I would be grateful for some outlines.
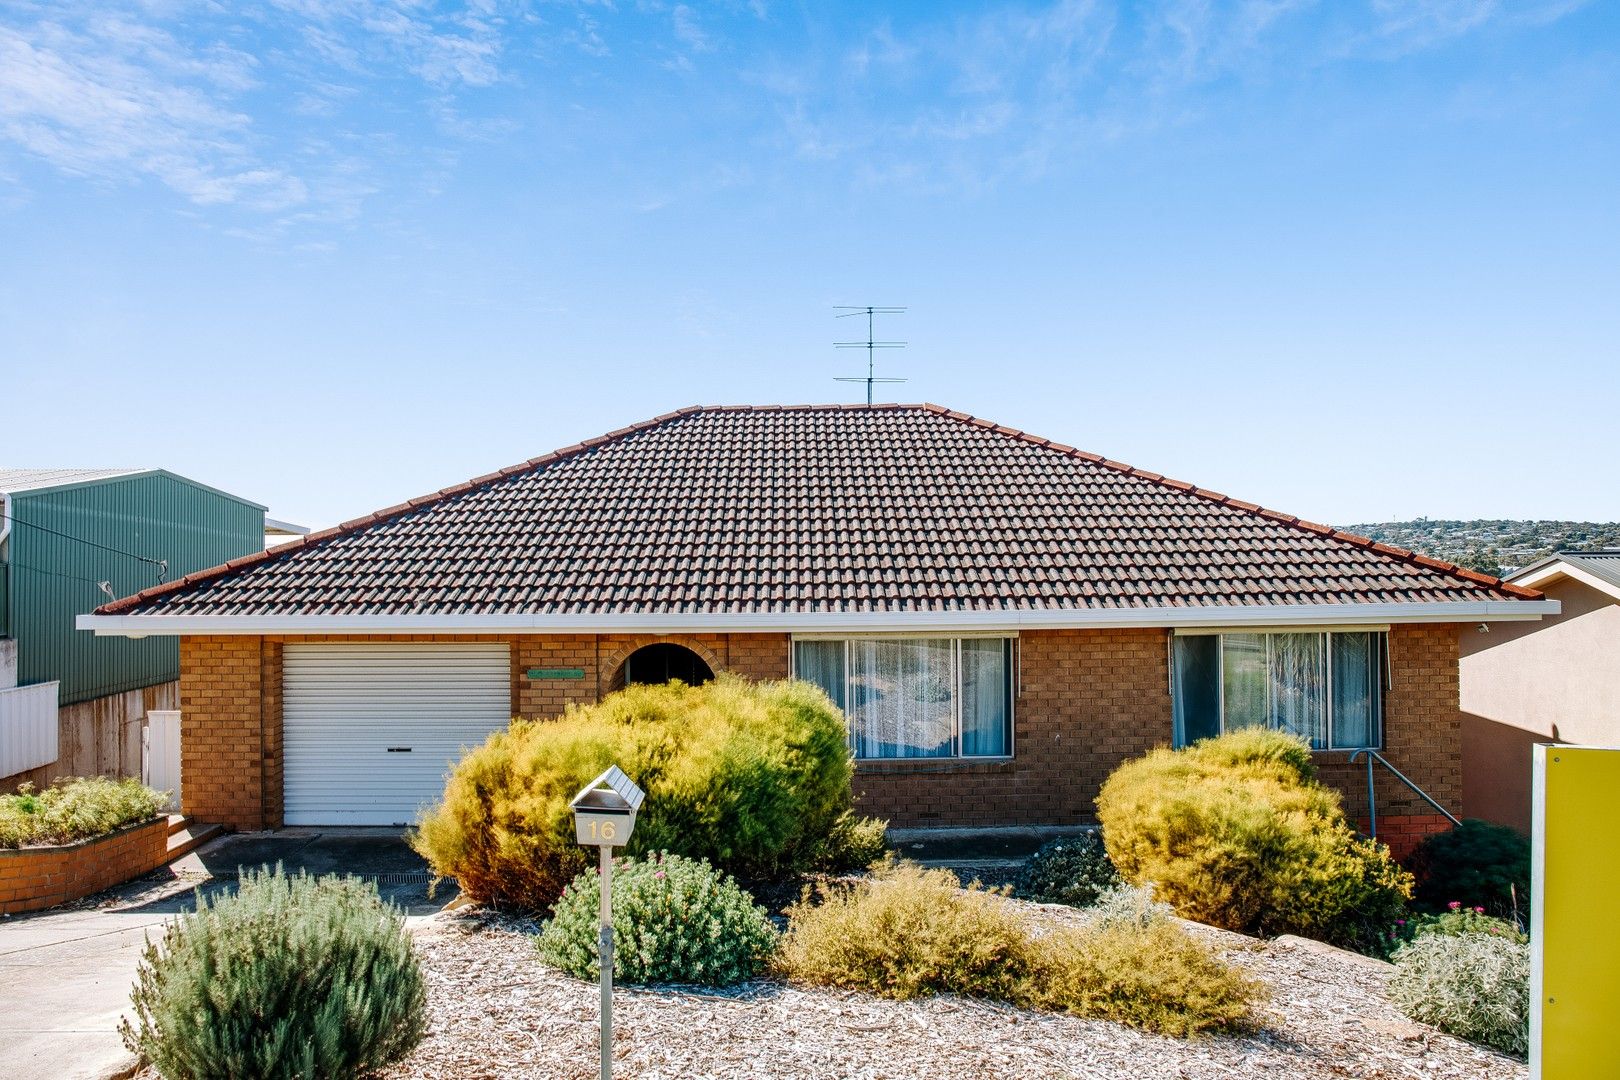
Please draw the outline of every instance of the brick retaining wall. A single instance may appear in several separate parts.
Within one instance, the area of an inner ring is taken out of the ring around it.
[[[168,819],[162,816],[106,835],[66,845],[17,849],[0,849],[0,914],[14,914],[58,906],[147,874],[168,862]]]

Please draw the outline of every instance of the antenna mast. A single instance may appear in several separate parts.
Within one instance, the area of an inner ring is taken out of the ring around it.
[[[904,348],[908,343],[901,341],[876,341],[874,331],[875,314],[900,314],[906,311],[906,307],[839,306],[834,309],[841,313],[834,317],[841,318],[865,315],[868,321],[868,333],[866,341],[844,342],[834,342],[836,348],[865,348],[868,353],[868,374],[864,377],[837,377],[834,381],[849,382],[865,382],[867,391],[867,405],[874,404],[874,383],[902,383],[908,380],[901,378],[879,378],[875,376],[875,350],[883,348]]]

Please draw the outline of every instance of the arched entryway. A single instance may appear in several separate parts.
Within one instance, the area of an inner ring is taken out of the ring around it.
[[[661,684],[676,680],[695,686],[711,681],[714,677],[714,672],[706,661],[690,648],[674,643],[663,642],[646,645],[634,652],[625,660],[622,673],[622,685]]]

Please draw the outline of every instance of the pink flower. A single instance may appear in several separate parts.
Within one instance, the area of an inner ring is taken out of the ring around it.
[[[1485,912],[1485,908],[1482,906],[1475,906],[1473,909],[1475,913],[1479,914],[1483,914]]]
[[[659,870],[654,875],[656,879],[664,879],[666,876],[665,871]]]
[[[1462,906],[1460,901],[1451,901],[1448,906],[1451,911],[1459,911]]]

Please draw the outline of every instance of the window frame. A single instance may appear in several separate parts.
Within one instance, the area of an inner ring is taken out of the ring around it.
[[[906,757],[902,756],[854,757],[855,763],[905,763],[922,766],[932,763],[1004,762],[1014,758],[1016,750],[1016,708],[1021,686],[1021,643],[1018,635],[992,632],[897,634],[794,634],[790,640],[790,675],[798,679],[797,646],[799,642],[840,642],[844,649],[845,715],[849,720],[848,703],[853,700],[854,669],[851,660],[851,644],[856,641],[893,641],[950,640],[951,686],[952,752],[947,755]],[[1008,668],[1005,674],[1007,704],[1005,753],[988,755],[962,755],[962,674],[961,653],[963,640],[988,640],[1003,641]],[[851,720],[846,740],[853,754],[857,743],[854,725]]]
[[[1227,722],[1225,640],[1226,636],[1240,634],[1265,638],[1266,660],[1266,722],[1262,727],[1266,730],[1281,730],[1271,720],[1274,711],[1275,687],[1269,675],[1273,653],[1273,637],[1280,634],[1313,634],[1321,639],[1326,738],[1324,747],[1311,747],[1311,753],[1352,752],[1363,749],[1383,750],[1386,736],[1385,701],[1390,687],[1388,626],[1366,627],[1296,627],[1195,629],[1171,632],[1170,683],[1173,714],[1176,706],[1175,696],[1180,692],[1175,673],[1175,640],[1184,637],[1214,637],[1218,643],[1215,661],[1217,715],[1220,735],[1244,728],[1229,728]],[[1333,636],[1351,634],[1372,636],[1371,668],[1377,683],[1374,696],[1376,737],[1369,745],[1339,745],[1336,739],[1337,728],[1333,672]],[[1191,744],[1173,739],[1177,748]]]

